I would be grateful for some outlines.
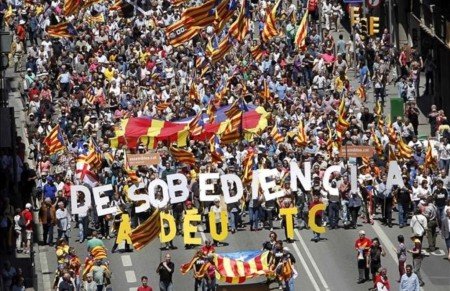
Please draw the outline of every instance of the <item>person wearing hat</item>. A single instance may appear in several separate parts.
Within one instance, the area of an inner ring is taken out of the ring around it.
[[[422,286],[426,283],[423,282],[420,270],[423,259],[422,249],[422,245],[419,239],[417,238],[413,238],[414,245],[415,246],[411,249],[407,251],[412,255],[413,263],[413,269],[414,273],[418,276],[420,286]]]
[[[25,231],[26,236],[25,243],[24,253],[26,254],[30,253],[30,249],[32,236],[33,232],[33,216],[31,210],[32,210],[32,206],[29,202],[25,205],[25,209],[21,212],[21,217],[22,215],[25,224],[23,228]]]
[[[359,238],[355,242],[355,248],[357,251],[357,257],[358,275],[359,275],[357,283],[360,284],[365,282],[369,280],[369,253],[372,243],[370,239],[366,237],[366,234],[364,230],[359,230]]]

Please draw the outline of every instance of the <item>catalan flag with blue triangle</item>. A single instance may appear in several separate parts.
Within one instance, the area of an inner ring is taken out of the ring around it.
[[[62,151],[66,148],[63,136],[59,125],[56,125],[49,133],[44,139],[44,141],[43,141],[46,146],[47,150],[49,154],[54,154],[58,152]]]

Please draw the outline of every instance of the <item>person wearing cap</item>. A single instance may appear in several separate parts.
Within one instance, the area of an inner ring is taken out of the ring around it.
[[[415,238],[413,238],[414,246],[412,249],[408,250],[408,253],[411,253],[413,261],[413,268],[414,272],[417,276],[420,283],[420,286],[422,286],[426,283],[423,282],[420,270],[423,259],[422,249],[422,245],[419,239]]]
[[[25,232],[25,242],[24,253],[27,254],[30,252],[30,249],[33,231],[33,216],[31,211],[32,207],[33,206],[29,203],[25,204],[25,209],[21,212],[21,216],[23,217],[25,224],[24,228]]]
[[[42,224],[43,228],[43,241],[44,245],[48,245],[53,246],[53,228],[56,223],[56,211],[55,207],[52,203],[51,199],[47,197],[41,205],[41,206],[39,210],[39,222]]]
[[[357,283],[360,284],[365,282],[369,280],[369,253],[372,243],[370,239],[365,236],[365,231],[360,229],[359,234],[359,238],[355,242],[355,248],[357,252],[358,279]]]

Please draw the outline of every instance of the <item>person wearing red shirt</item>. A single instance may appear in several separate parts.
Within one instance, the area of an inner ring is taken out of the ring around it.
[[[27,203],[24,210],[23,210],[21,214],[25,221],[25,227],[24,227],[26,234],[26,246],[23,253],[27,254],[30,252],[30,248],[32,235],[33,229],[33,216],[30,210],[31,208],[32,210],[32,205],[29,203]]]
[[[19,24],[16,28],[16,33],[19,40],[23,43],[24,47],[25,50],[26,48],[26,35],[25,22],[24,20],[20,20]]]
[[[310,202],[309,206],[309,210],[310,210],[316,205],[323,204],[321,200],[319,195],[314,195],[313,197],[313,201]],[[322,210],[315,212],[315,223],[317,226],[321,226],[322,224],[322,218],[323,212]],[[320,233],[313,232],[314,236],[311,240],[312,241],[316,242],[316,243],[320,241]]]
[[[371,290],[378,290],[387,291],[391,290],[390,287],[390,283],[387,276],[387,272],[386,268],[382,267],[379,271],[379,274],[376,275],[374,281],[375,281],[375,285],[373,289]]]
[[[152,287],[148,286],[148,277],[146,276],[142,276],[141,279],[141,284],[143,284],[139,287],[138,287],[137,291],[153,291]]]
[[[369,269],[368,260],[369,252],[371,245],[372,244],[370,239],[365,236],[365,232],[366,231],[363,230],[359,231],[359,237],[356,241],[355,244],[355,248],[357,251],[357,261],[359,278],[357,282],[359,284],[369,280]]]

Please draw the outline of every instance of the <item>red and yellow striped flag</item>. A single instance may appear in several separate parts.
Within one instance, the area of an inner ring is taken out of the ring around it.
[[[367,97],[366,91],[365,87],[360,85],[356,91],[357,96],[359,97],[361,101],[365,102]]]
[[[196,161],[195,157],[193,153],[187,150],[180,149],[172,146],[169,149],[169,151],[173,158],[179,162],[182,163],[190,165],[195,165]]]
[[[131,231],[130,237],[132,241],[134,249],[139,250],[143,248],[158,236],[161,230],[160,214],[157,209],[146,221],[141,224],[136,228]]]
[[[105,21],[104,15],[102,13],[98,13],[97,15],[92,16],[92,15],[87,17],[86,20],[87,22],[91,24],[100,23],[104,23]]]
[[[250,48],[250,52],[252,56],[255,61],[259,61],[261,60],[263,55],[263,51],[260,44],[256,46]]]
[[[64,22],[48,26],[46,31],[48,35],[57,38],[70,38],[75,36],[78,34],[73,25],[67,22]]]
[[[163,111],[169,107],[170,105],[170,103],[166,102],[162,102],[164,103],[161,103],[156,106],[157,110],[162,111]]]
[[[226,254],[220,255],[214,253],[214,261],[220,281],[232,284],[237,284],[245,282],[247,279],[252,278],[258,276],[262,276],[267,274],[271,272],[269,265],[269,252],[267,251],[247,260],[234,259],[226,256]]]
[[[303,50],[306,48],[305,42],[308,30],[308,9],[306,9],[305,13],[303,16],[299,26],[297,30],[294,42],[298,49]]]
[[[267,42],[272,38],[278,35],[280,33],[279,32],[276,27],[276,14],[278,7],[282,0],[278,0],[269,12],[269,7],[266,12],[266,17],[264,27],[262,33],[262,40],[263,42]]]
[[[76,13],[81,9],[80,4],[80,0],[64,0],[63,10],[63,14],[66,16],[74,15]]]
[[[247,4],[247,0],[244,0],[241,9],[237,18],[231,25],[229,29],[228,34],[238,41],[242,42],[247,34],[248,34],[250,26],[250,19],[249,8]]]
[[[413,152],[412,148],[407,145],[403,140],[403,138],[400,138],[397,144],[397,148],[401,157],[406,159],[410,159],[413,153]]]
[[[44,139],[43,142],[46,146],[47,152],[51,155],[63,150],[66,148],[65,145],[64,138],[63,138],[59,124],[54,127]]]
[[[200,101],[200,97],[198,92],[197,87],[194,82],[193,80],[192,82],[189,91],[189,99],[192,101],[196,102]]]
[[[284,138],[280,133],[276,124],[275,124],[272,129],[270,133],[270,135],[276,143],[280,143],[284,141]]]
[[[107,257],[107,251],[104,247],[100,246],[97,246],[91,249],[90,254],[94,259],[95,260],[99,260],[106,259]]]
[[[253,169],[255,152],[251,151],[249,152],[248,152],[244,159],[242,163],[243,171],[242,183],[247,184],[251,183],[252,179]]]
[[[211,53],[211,62],[214,63],[215,63],[221,60],[228,52],[232,47],[232,44],[228,36],[226,36],[220,43],[218,48]]]
[[[308,138],[305,131],[304,125],[302,120],[300,120],[298,127],[298,133],[296,137],[294,139],[297,145],[302,147],[306,147],[308,143]]]
[[[428,140],[428,143],[425,155],[425,160],[424,167],[426,168],[430,168],[432,169],[436,167],[437,160],[433,157],[432,150],[432,146],[430,140]]]

